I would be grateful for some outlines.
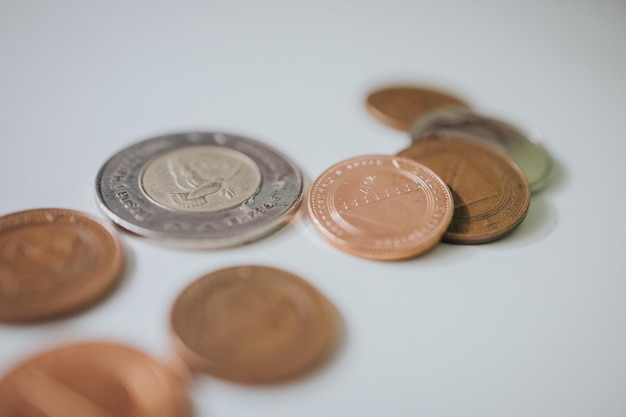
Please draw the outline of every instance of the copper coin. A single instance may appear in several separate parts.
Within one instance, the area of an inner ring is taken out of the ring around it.
[[[383,155],[353,157],[331,167],[315,180],[309,194],[309,214],[313,223],[324,238],[332,245],[350,254],[376,260],[394,260],[412,257],[424,252],[438,243],[451,221],[453,210],[452,196],[446,184],[429,168],[408,158]]]
[[[427,139],[414,142],[412,146],[402,151],[398,155],[411,158],[431,168],[444,179],[453,193],[455,205],[453,219],[442,240],[452,243],[473,244],[490,242],[505,236],[521,223],[527,212],[530,202],[530,191],[528,183],[524,175],[517,165],[507,156],[487,146],[460,139]]]
[[[117,233],[110,227],[84,213],[66,209],[43,208],[17,212],[0,217],[0,321],[23,321],[47,318],[69,313],[87,307],[105,295],[119,279],[125,262],[124,250]]]
[[[59,417],[63,416],[98,417],[181,417],[189,415],[190,407],[182,386],[171,373],[148,356],[128,347],[106,343],[72,345],[41,354],[24,362],[6,375],[0,382],[0,416],[36,416]]]
[[[463,138],[483,143],[494,147],[503,152],[516,162],[526,177],[533,192],[540,190],[545,184],[551,168],[551,159],[546,150],[538,141],[537,135],[502,120],[477,114],[467,109],[446,107],[431,111],[416,120],[411,129],[411,136],[413,140],[421,140],[427,138]]]
[[[303,279],[283,270],[265,266],[236,266],[212,272],[198,279],[184,290],[174,304],[171,315],[171,322],[176,350],[192,369],[200,370],[221,378],[243,382],[268,382],[292,377],[307,371],[328,353],[334,334],[334,319],[331,307],[321,293]]]
[[[411,86],[393,86],[374,91],[366,98],[366,107],[373,116],[381,122],[389,126],[406,132],[410,131],[411,126],[416,119],[427,112],[440,107],[452,106],[469,107],[464,101],[445,92],[427,88]]]

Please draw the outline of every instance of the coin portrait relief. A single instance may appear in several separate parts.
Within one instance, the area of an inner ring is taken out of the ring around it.
[[[141,185],[147,195],[156,202],[166,207],[179,210],[198,212],[210,212],[230,208],[240,205],[256,192],[261,184],[261,173],[258,166],[252,159],[240,152],[217,146],[193,146],[172,151],[158,157],[149,163],[141,176]]]

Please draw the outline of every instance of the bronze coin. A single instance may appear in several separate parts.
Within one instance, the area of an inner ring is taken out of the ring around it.
[[[449,186],[453,194],[455,203],[453,220],[442,239],[447,242],[466,244],[486,243],[503,237],[513,231],[525,217],[530,203],[530,188],[524,175],[517,165],[507,156],[487,146],[461,139],[425,139],[414,143],[408,148],[397,154],[413,159],[433,169]]]
[[[427,88],[412,86],[393,86],[374,91],[366,98],[366,107],[373,116],[381,122],[391,127],[407,132],[409,132],[414,121],[419,117],[427,112],[440,107],[452,106],[469,107],[467,103],[459,98],[442,91]]]
[[[451,221],[453,210],[452,196],[446,184],[429,168],[408,158],[383,155],[353,157],[332,166],[314,181],[309,194],[309,215],[320,234],[333,246],[352,255],[378,260],[395,260],[413,257],[428,250],[438,243]]]
[[[250,265],[225,268],[208,274],[195,281],[182,292],[174,304],[171,315],[171,323],[176,350],[190,368],[203,371],[220,378],[243,382],[269,382],[293,377],[306,371],[319,362],[328,352],[334,336],[334,318],[331,307],[321,293],[304,280],[291,273],[271,267]]]
[[[189,415],[190,405],[181,385],[172,374],[147,355],[128,347],[107,343],[88,343],[62,347],[36,356],[19,365],[0,381],[0,416],[45,416],[54,417],[69,416],[92,417],[181,417]]]
[[[110,227],[84,213],[67,209],[44,208],[17,212],[0,217],[0,321],[24,321],[48,318],[73,312],[91,305],[106,294],[120,278],[125,262],[125,256],[122,244],[116,232]]]

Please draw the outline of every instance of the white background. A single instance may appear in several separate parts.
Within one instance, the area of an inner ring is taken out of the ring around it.
[[[94,179],[99,168],[112,154],[137,141],[160,134],[190,130],[218,130],[249,136],[278,148],[300,166],[309,183],[331,165],[349,157],[373,153],[394,154],[410,144],[407,135],[380,124],[367,113],[363,102],[369,91],[389,83],[416,83],[444,89],[468,100],[476,110],[542,132],[556,167],[549,187],[534,195],[526,221],[505,240],[478,246],[441,245],[420,258],[396,263],[369,261],[340,252],[324,242],[304,215],[271,237],[237,249],[195,252],[165,248],[122,234],[130,260],[122,283],[110,297],[82,314],[45,324],[17,326],[0,325],[0,374],[39,350],[80,340],[112,340],[132,345],[160,359],[169,356],[168,313],[177,294],[195,278],[220,267],[251,263],[272,265],[299,274],[323,291],[341,313],[344,330],[341,346],[331,360],[315,373],[288,384],[265,387],[243,386],[199,375],[189,390],[198,417],[439,416],[625,416],[626,408],[626,302],[624,226],[624,173],[626,97],[626,3],[622,1],[344,1],[321,0],[308,2],[268,1],[139,2],[3,1],[0,6],[0,214],[37,207],[64,207],[88,212],[106,221],[94,201]]]

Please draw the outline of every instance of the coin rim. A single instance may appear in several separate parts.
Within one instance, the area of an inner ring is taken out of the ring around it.
[[[24,216],[37,216],[49,213],[56,217],[60,215],[65,217],[76,216],[89,223],[109,237],[111,242],[110,253],[110,258],[105,270],[96,271],[93,275],[103,283],[97,289],[89,288],[90,291],[85,293],[85,287],[70,287],[75,289],[68,297],[67,293],[57,294],[52,303],[36,304],[27,310],[25,314],[12,314],[6,315],[5,307],[0,308],[0,322],[15,323],[51,319],[73,314],[86,309],[107,296],[121,280],[127,261],[126,251],[119,233],[110,225],[87,213],[72,209],[51,207],[28,209],[9,213],[0,217],[0,234],[4,231],[3,223],[16,219],[20,220],[17,226],[34,224],[23,219]],[[13,222],[10,229],[17,225]]]
[[[218,249],[236,246],[258,240],[275,232],[286,225],[295,215],[302,201],[303,191],[303,176],[297,165],[276,149],[259,141],[246,137],[218,131],[190,131],[162,135],[142,140],[124,148],[113,155],[102,165],[96,177],[95,188],[98,206],[105,215],[117,225],[139,237],[145,238],[154,243],[180,248],[195,249]],[[256,192],[250,196],[248,200],[273,190],[277,172],[254,155],[244,150],[234,148],[218,142],[217,136],[225,138],[227,143],[243,144],[271,157],[273,162],[285,167],[294,196],[285,206],[274,205],[267,210],[261,205],[250,210],[259,210],[253,220],[244,222],[243,226],[232,225],[225,227],[216,232],[195,233],[194,237],[182,232],[167,232],[133,222],[128,213],[111,195],[114,191],[106,181],[115,171],[115,163],[131,157],[136,158],[136,162],[129,164],[129,176],[138,175],[127,186],[127,191],[132,192],[135,198],[139,197],[145,207],[154,212],[156,216],[166,217],[169,221],[194,221],[200,224],[209,221],[223,222],[231,216],[242,215],[238,211],[245,203],[229,208],[207,213],[179,211],[160,205],[147,195],[140,184],[141,172],[153,160],[164,153],[189,146],[223,146],[242,153],[253,160],[258,166],[262,176],[261,183]],[[156,151],[145,151],[146,148],[160,143],[163,145]]]
[[[218,378],[243,383],[255,384],[264,383],[275,383],[289,380],[309,372],[323,361],[333,349],[337,334],[337,315],[333,305],[320,290],[299,275],[277,267],[258,264],[243,264],[230,266],[211,271],[195,279],[184,288],[176,298],[170,309],[169,322],[170,333],[175,352],[190,369],[207,373]],[[259,268],[269,271],[274,271],[302,286],[320,308],[318,313],[323,316],[320,320],[320,331],[315,337],[315,342],[318,346],[315,352],[310,355],[300,367],[282,369],[270,375],[246,374],[245,370],[220,367],[220,363],[213,360],[209,357],[187,345],[174,323],[177,309],[184,301],[184,297],[194,287],[201,284],[201,281],[214,279],[222,274],[242,268]]]
[[[407,259],[425,253],[436,246],[440,241],[451,221],[453,214],[453,197],[447,184],[432,170],[426,166],[414,160],[400,156],[375,154],[352,157],[339,162],[326,169],[313,183],[309,191],[308,200],[308,209],[309,217],[316,229],[324,239],[336,248],[344,252],[367,259],[387,261]],[[320,188],[319,184],[333,172],[349,163],[365,159],[377,159],[394,160],[398,159],[428,174],[438,183],[446,201],[441,221],[437,227],[433,227],[427,237],[409,245],[404,245],[401,249],[372,247],[372,245],[355,244],[340,238],[326,228],[316,214],[317,210],[313,207],[315,195]]]

